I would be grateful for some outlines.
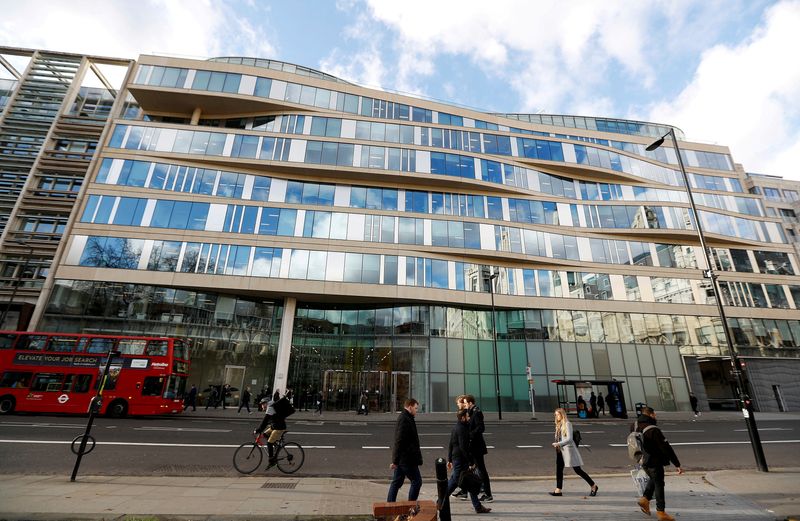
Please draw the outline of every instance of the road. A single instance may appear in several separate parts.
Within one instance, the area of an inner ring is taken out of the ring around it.
[[[91,434],[98,440],[97,449],[83,458],[80,474],[121,475],[231,476],[237,474],[230,463],[235,447],[247,440],[260,417],[255,415],[241,418],[198,418],[187,415],[172,418],[126,419],[97,418]],[[289,420],[290,433],[286,436],[306,448],[306,462],[298,475],[385,479],[389,476],[390,446],[394,434],[391,422],[360,422],[353,416],[353,421],[333,420]],[[62,416],[14,415],[0,417],[0,474],[70,474],[76,457],[70,452],[70,441],[85,430],[86,418]],[[743,421],[700,421],[661,421],[660,426],[676,450],[686,470],[754,468],[755,462]],[[488,421],[486,437],[490,450],[486,464],[491,474],[497,476],[539,476],[553,474],[552,423],[546,421],[506,422]],[[628,422],[583,421],[576,425],[582,432],[584,444],[592,450],[582,450],[586,470],[592,473],[619,472],[629,469],[625,440],[628,430]],[[800,467],[800,419],[760,422],[759,427],[768,464],[777,467]],[[434,459],[446,456],[451,424],[420,422],[418,426],[425,462],[424,475],[432,475]]]

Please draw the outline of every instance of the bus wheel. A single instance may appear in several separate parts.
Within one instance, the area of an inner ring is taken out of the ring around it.
[[[117,418],[121,418],[126,416],[128,408],[127,403],[123,400],[116,400],[109,405],[107,410],[107,414],[112,417]]]
[[[0,414],[9,414],[14,411],[15,405],[15,401],[14,397],[9,395],[10,396],[3,396],[0,400]]]

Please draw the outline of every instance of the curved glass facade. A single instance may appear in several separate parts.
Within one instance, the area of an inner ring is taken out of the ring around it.
[[[156,331],[195,339],[192,376],[200,386],[241,375],[241,384],[321,391],[328,408],[347,410],[365,390],[375,410],[395,411],[404,397],[415,396],[427,412],[450,410],[454,396],[467,391],[483,399],[484,410],[493,410],[496,353],[504,410],[529,411],[526,366],[534,368],[537,407],[546,411],[557,405],[555,379],[623,381],[628,405],[641,401],[669,410],[688,408],[688,390],[707,383],[706,397],[724,400],[731,394],[702,364],[728,356],[702,261],[687,194],[671,147],[645,151],[651,137],[667,127],[612,119],[551,116],[515,119],[348,85],[314,70],[268,60],[229,58],[201,61],[143,56],[117,115],[113,114],[54,274],[44,324],[70,330]],[[728,324],[741,355],[757,358],[800,358],[800,265],[778,219],[765,214],[762,197],[746,193],[726,147],[680,142],[730,318]],[[491,327],[493,295],[497,309],[496,332]],[[490,292],[490,274],[498,273]]]

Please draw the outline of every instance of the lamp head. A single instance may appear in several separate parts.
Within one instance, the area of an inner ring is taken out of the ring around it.
[[[646,151],[652,151],[660,147],[664,142],[664,138],[662,135],[662,137],[652,143],[646,147]]]

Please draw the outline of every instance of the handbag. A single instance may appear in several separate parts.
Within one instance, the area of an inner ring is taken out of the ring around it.
[[[644,492],[650,479],[648,475],[641,466],[637,465],[635,469],[631,471],[631,475],[634,485],[634,487],[637,492],[638,496],[644,496]]]
[[[482,486],[482,480],[477,470],[466,469],[460,473],[458,481],[458,486],[465,492],[477,494]]]

